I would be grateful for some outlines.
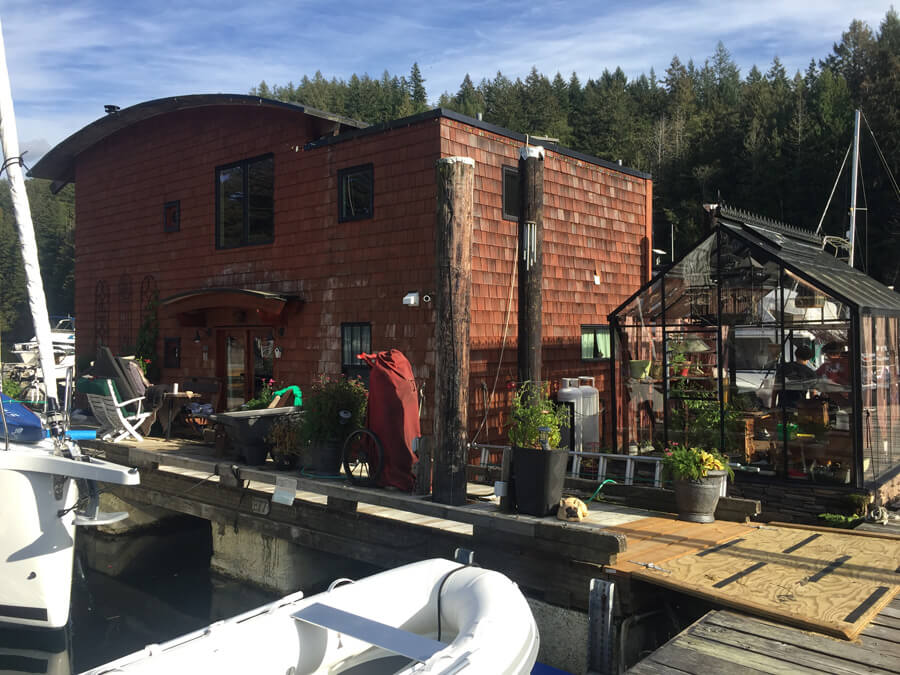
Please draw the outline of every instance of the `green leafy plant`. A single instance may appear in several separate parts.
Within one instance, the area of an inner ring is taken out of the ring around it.
[[[726,471],[729,478],[733,480],[733,472],[728,463],[727,459],[716,450],[708,450],[696,447],[683,446],[673,442],[664,452],[663,467],[667,475],[676,480],[698,481],[708,476],[710,471]]]
[[[304,444],[316,441],[338,440],[342,441],[351,431],[364,425],[368,397],[368,393],[362,381],[357,378],[350,379],[345,377],[334,379],[323,377],[313,384],[304,398],[303,412],[299,427],[300,441]],[[350,414],[342,416],[341,410]]]
[[[18,399],[22,392],[22,387],[20,383],[14,380],[5,377],[2,382],[2,392],[12,399]]]
[[[862,521],[861,517],[857,515],[849,515],[833,513],[820,513],[817,517],[824,526],[845,529],[853,529],[858,523]]]
[[[560,430],[568,426],[568,416],[564,407],[549,400],[547,384],[540,385],[527,381],[515,391],[511,408],[511,419],[508,435],[511,444],[520,447],[541,448],[539,427],[549,427],[548,444],[551,449],[558,447],[561,439]]]
[[[263,384],[257,396],[247,401],[242,407],[244,410],[254,410],[267,408],[273,399],[275,379],[264,379]]]

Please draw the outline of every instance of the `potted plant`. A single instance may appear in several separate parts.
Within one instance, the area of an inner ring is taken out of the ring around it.
[[[568,425],[568,416],[564,407],[556,404],[548,398],[546,386],[528,382],[517,389],[513,397],[508,437],[513,449],[513,461],[512,465],[514,500],[518,512],[539,516],[555,514],[562,493],[569,450],[557,448],[561,438],[560,430]]]
[[[666,474],[672,479],[679,519],[699,523],[707,523],[714,522],[714,514],[721,493],[722,483],[726,478],[733,478],[733,473],[726,459],[718,451],[685,446],[673,443],[665,451],[663,463]]]
[[[283,470],[290,470],[296,468],[301,446],[300,437],[300,421],[302,413],[282,416],[275,420],[265,439],[270,445],[270,452],[276,469]]]
[[[365,424],[368,393],[362,381],[357,378],[350,379],[345,377],[334,379],[322,376],[312,387],[304,399],[304,411],[299,423],[299,445],[302,466],[306,471],[330,475],[339,473],[342,445],[349,433]]]
[[[274,380],[267,379],[262,381],[262,386],[258,395],[244,404],[241,410],[213,414],[208,417],[211,421],[222,426],[234,451],[249,465],[257,466],[265,464],[270,445],[267,438],[275,422],[282,417],[296,414],[301,409],[297,406],[268,407],[274,396]]]

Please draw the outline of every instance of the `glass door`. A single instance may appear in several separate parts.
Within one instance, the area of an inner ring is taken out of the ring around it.
[[[223,338],[225,398],[225,407],[227,411],[237,410],[246,400],[246,370],[245,366],[246,355],[244,331],[225,331]]]
[[[217,364],[218,374],[224,384],[224,410],[229,411],[237,410],[250,399],[258,397],[263,386],[272,380],[274,361],[274,338],[272,330],[264,327],[221,329],[217,332],[217,348],[222,357]]]

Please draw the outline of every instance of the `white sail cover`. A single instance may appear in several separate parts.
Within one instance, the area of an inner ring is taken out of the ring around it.
[[[20,159],[20,152],[6,58],[5,45],[2,35],[2,23],[0,23],[0,138],[4,163],[9,181],[12,202],[26,274],[28,298],[40,355],[40,364],[43,375],[47,400],[56,399],[57,392],[54,356],[48,312],[38,261],[38,252]]]

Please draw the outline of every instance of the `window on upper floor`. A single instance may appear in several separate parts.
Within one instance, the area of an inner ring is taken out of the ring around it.
[[[274,240],[274,162],[272,154],[221,166],[216,168],[216,247],[222,249],[269,243]]]
[[[583,325],[581,328],[581,348],[582,360],[587,361],[606,359],[610,358],[611,354],[611,347],[609,325]]]
[[[339,207],[339,222],[372,218],[374,213],[374,192],[373,165],[369,164],[339,170],[338,181],[339,193],[338,197]]]
[[[504,219],[518,221],[519,217],[520,207],[519,174],[516,168],[509,166],[502,166],[502,210]]]

